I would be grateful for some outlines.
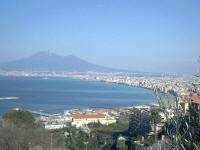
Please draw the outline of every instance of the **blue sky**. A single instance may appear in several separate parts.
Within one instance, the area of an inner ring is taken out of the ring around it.
[[[50,50],[61,55],[74,55],[94,63],[101,65],[118,68],[141,71],[165,72],[194,73],[200,66],[196,61],[200,53],[200,0],[0,0],[0,62],[8,61],[30,56],[39,51]]]

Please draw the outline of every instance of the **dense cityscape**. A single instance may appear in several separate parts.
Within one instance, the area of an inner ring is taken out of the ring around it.
[[[14,71],[8,72],[2,71],[1,70],[0,75],[5,76],[15,76],[36,77],[43,77],[43,79],[47,79],[51,77],[72,78],[86,80],[98,81],[115,83],[122,84],[139,87],[146,88],[153,90],[158,90],[164,93],[168,93],[169,91],[173,91],[179,96],[185,96],[189,95],[189,94],[193,87],[192,88],[193,78],[195,76],[189,75],[178,75],[166,73],[165,74],[159,73],[131,73],[117,72],[110,73],[88,72],[76,72],[62,73],[40,72],[30,72]]]

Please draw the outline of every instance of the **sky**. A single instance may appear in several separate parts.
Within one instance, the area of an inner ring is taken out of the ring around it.
[[[197,63],[198,56],[200,56],[200,0],[0,0],[0,62],[11,61],[30,56],[39,51],[45,51],[49,50],[60,55],[73,55],[81,58],[93,63],[105,66],[136,71],[155,72],[189,73],[193,74],[200,68],[200,64]]]

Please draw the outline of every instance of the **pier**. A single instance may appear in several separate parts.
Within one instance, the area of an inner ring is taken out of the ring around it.
[[[56,116],[51,114],[45,113],[43,113],[39,111],[30,110],[26,110],[34,114],[45,116],[50,117],[54,117]]]

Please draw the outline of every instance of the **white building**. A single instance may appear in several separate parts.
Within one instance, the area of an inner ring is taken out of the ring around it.
[[[48,130],[55,129],[60,129],[66,127],[66,124],[46,124],[45,127],[45,129],[50,129]]]
[[[71,118],[73,118],[72,121],[72,125],[77,127],[78,128],[82,127],[90,123],[98,123],[98,122],[104,125],[108,125],[114,123],[116,123],[116,120],[114,119],[108,118],[107,119],[105,114],[104,114],[83,114],[79,115],[75,115]]]

